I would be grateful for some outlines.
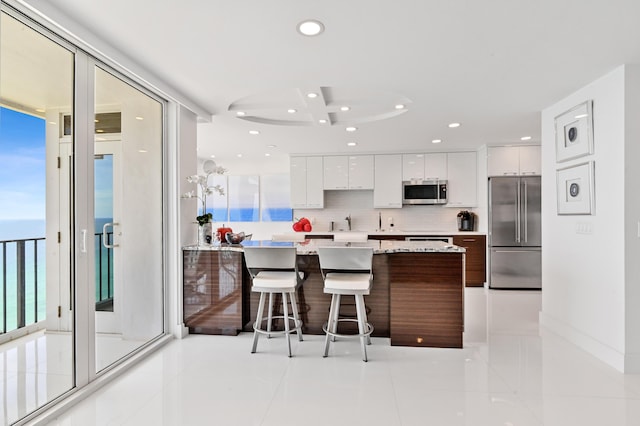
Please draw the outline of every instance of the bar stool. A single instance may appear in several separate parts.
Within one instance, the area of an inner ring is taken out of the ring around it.
[[[296,331],[299,341],[303,340],[301,331],[302,322],[299,318],[296,299],[296,291],[303,281],[303,277],[298,271],[296,261],[296,247],[274,247],[244,247],[245,262],[252,278],[252,292],[260,292],[259,304],[256,319],[253,325],[254,332],[252,353],[256,352],[259,335],[264,333],[269,337],[274,334],[285,334],[288,347],[288,356],[292,357],[291,350],[290,334]],[[273,298],[276,293],[282,296],[283,315],[273,315]],[[280,331],[271,330],[272,320],[277,318],[283,318],[284,330]],[[265,297],[269,294],[269,303],[267,319],[264,318]],[[293,316],[289,316],[287,296],[289,296]],[[261,327],[266,319],[266,328]],[[289,327],[292,320],[294,327]]]
[[[319,247],[318,252],[320,267],[324,282],[324,293],[332,294],[329,316],[327,323],[322,327],[326,334],[325,341],[324,357],[328,356],[330,341],[335,341],[335,337],[360,337],[363,361],[367,362],[366,344],[370,344],[370,336],[373,331],[373,326],[367,322],[366,308],[364,301],[364,296],[369,294],[373,277],[372,270],[373,249],[364,247]],[[354,295],[357,319],[349,318],[339,318],[341,295]],[[358,334],[341,334],[337,333],[338,322],[347,321],[358,322]]]

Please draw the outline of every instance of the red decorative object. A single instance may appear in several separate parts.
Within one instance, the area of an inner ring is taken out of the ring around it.
[[[310,232],[312,231],[312,227],[310,222],[308,218],[303,217],[293,224],[293,230],[297,232]]]

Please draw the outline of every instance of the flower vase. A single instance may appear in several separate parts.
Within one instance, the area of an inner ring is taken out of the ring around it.
[[[206,223],[198,226],[198,246],[203,246],[212,244],[212,225],[211,221]]]

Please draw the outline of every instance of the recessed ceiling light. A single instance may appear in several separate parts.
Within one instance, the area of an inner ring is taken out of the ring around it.
[[[102,129],[97,129],[96,132],[98,133],[102,133],[105,131]]]
[[[455,122],[448,124],[449,129],[450,128],[456,128],[460,126],[462,124]]]
[[[210,158],[216,158],[216,156],[212,154],[211,156],[210,154]]]
[[[266,158],[267,157],[270,157],[272,155],[269,153],[265,153]]]
[[[298,111],[295,109],[288,109],[287,112],[291,114],[295,113]]]
[[[297,26],[297,31],[301,34],[307,36],[316,36],[320,34],[324,31],[324,25],[320,21],[314,20],[306,20],[301,22]]]
[[[328,121],[325,119],[320,119],[317,121],[321,124],[326,124]]]
[[[435,144],[440,143],[443,141],[440,139],[435,139],[431,141],[431,142]]]
[[[523,136],[525,137],[521,137],[522,142],[523,141],[526,141],[531,140],[532,137],[530,136]]]
[[[339,109],[342,111],[349,111],[350,109],[350,107],[348,106],[343,106]]]
[[[259,135],[260,133],[259,131],[255,130],[251,130],[248,132],[252,135]]]
[[[136,116],[135,119],[140,121],[144,120],[144,118],[140,116]]]
[[[52,121],[49,121],[51,122],[47,122],[52,125],[57,125],[57,123]]]
[[[318,96],[318,94],[313,92],[309,92],[311,93],[307,93],[307,97],[311,99],[317,98]]]
[[[396,106],[395,104],[395,109],[400,110],[400,109],[404,109],[405,107],[405,105],[403,104],[397,104]]]
[[[37,112],[42,113],[46,112],[45,111],[45,110],[46,109],[38,108],[34,110]]]
[[[237,157],[240,158],[244,155],[241,154],[237,154]]]
[[[236,114],[238,116],[245,116],[245,112],[241,111],[237,111]]]
[[[346,127],[346,131],[349,132],[354,132],[358,129],[356,127],[350,126],[351,127]]]
[[[149,151],[142,149],[138,150],[139,153],[146,153]]]
[[[357,146],[357,143],[355,142],[349,142],[348,141],[347,146]]]
[[[580,114],[575,116],[576,120],[577,119],[583,118],[588,116],[588,114],[584,113],[586,114]]]
[[[270,144],[271,145],[267,145],[267,148],[276,148],[276,145]]]
[[[94,122],[97,123],[100,121],[98,119],[94,119]]]

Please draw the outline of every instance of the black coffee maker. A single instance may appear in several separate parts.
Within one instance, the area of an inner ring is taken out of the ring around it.
[[[475,215],[473,212],[465,211],[460,211],[457,216],[458,230],[461,231],[474,231],[475,219]]]

